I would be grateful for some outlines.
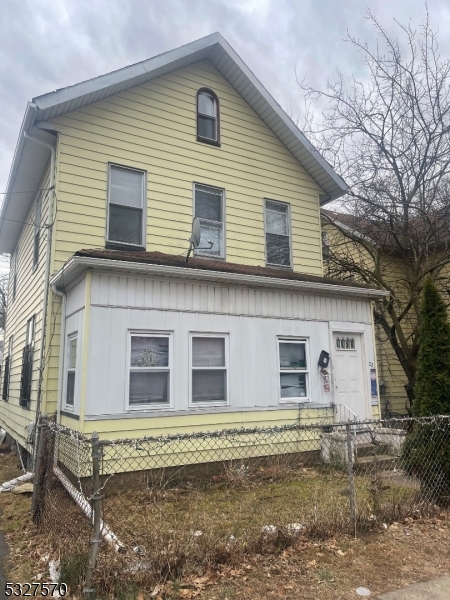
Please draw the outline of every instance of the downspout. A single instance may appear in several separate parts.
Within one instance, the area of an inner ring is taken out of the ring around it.
[[[45,354],[46,331],[49,289],[49,279],[51,252],[52,233],[53,221],[53,206],[55,183],[55,160],[56,154],[55,149],[52,145],[35,138],[24,132],[24,137],[29,140],[37,143],[49,149],[51,154],[50,172],[49,189],[50,187],[49,202],[47,220],[47,238],[44,283],[43,309],[42,328],[39,364],[39,375],[35,424],[35,430],[39,419],[42,393],[42,385]]]
[[[60,328],[60,352],[59,361],[58,378],[57,401],[57,410],[56,419],[57,423],[60,423],[62,406],[63,380],[64,358],[65,354],[65,340],[66,318],[66,303],[67,297],[66,293],[58,289],[54,283],[51,287],[53,293],[61,297],[62,299],[61,323]]]

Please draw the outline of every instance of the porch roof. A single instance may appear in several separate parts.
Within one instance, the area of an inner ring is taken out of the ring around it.
[[[180,278],[210,281],[219,283],[271,288],[287,289],[326,295],[365,297],[369,299],[380,299],[389,295],[387,291],[360,284],[300,273],[284,269],[244,265],[209,259],[194,257],[187,262],[184,256],[171,255],[159,252],[129,251],[102,249],[84,249],[75,253],[52,278],[50,284],[64,290],[87,269],[151,275],[162,277]]]

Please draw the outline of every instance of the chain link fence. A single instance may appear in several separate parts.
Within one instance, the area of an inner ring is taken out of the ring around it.
[[[328,538],[339,532],[356,533],[394,521],[427,515],[450,505],[450,416],[423,419],[408,418],[340,423],[291,424],[281,427],[228,430],[136,439],[100,440],[95,435],[89,439],[76,432],[46,421],[41,423],[37,456],[36,492],[33,501],[33,514],[37,523],[51,534],[52,539],[65,539],[64,551],[73,550],[75,538],[87,597],[95,588],[106,591],[117,585],[149,585],[193,571],[204,570],[209,566],[241,559],[248,554],[278,551],[291,544],[300,536]]]

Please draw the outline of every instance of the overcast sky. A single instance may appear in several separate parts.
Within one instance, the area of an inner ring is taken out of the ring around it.
[[[153,56],[217,31],[223,35],[281,105],[295,117],[301,109],[301,95],[295,80],[295,70],[316,85],[323,86],[338,68],[350,75],[365,76],[360,57],[344,40],[347,30],[371,42],[375,40],[373,29],[364,17],[367,6],[381,20],[390,32],[398,31],[394,19],[419,25],[425,16],[425,3],[416,0],[301,0],[0,0],[0,117],[1,123],[0,168],[0,193],[5,190],[14,150],[27,101],[38,95],[97,76]],[[440,27],[443,53],[450,57],[450,10],[450,0],[427,0],[433,24]]]

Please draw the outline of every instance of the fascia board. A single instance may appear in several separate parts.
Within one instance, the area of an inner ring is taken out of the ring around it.
[[[328,295],[372,299],[381,299],[389,296],[389,292],[382,290],[378,290],[323,283],[287,280],[260,276],[191,269],[180,267],[123,261],[73,256],[50,280],[51,285],[64,290],[74,277],[78,277],[83,270],[91,269],[103,271],[152,275],[165,278],[173,278],[189,280],[197,280],[228,284],[245,285],[252,287],[291,290],[322,295]]]

